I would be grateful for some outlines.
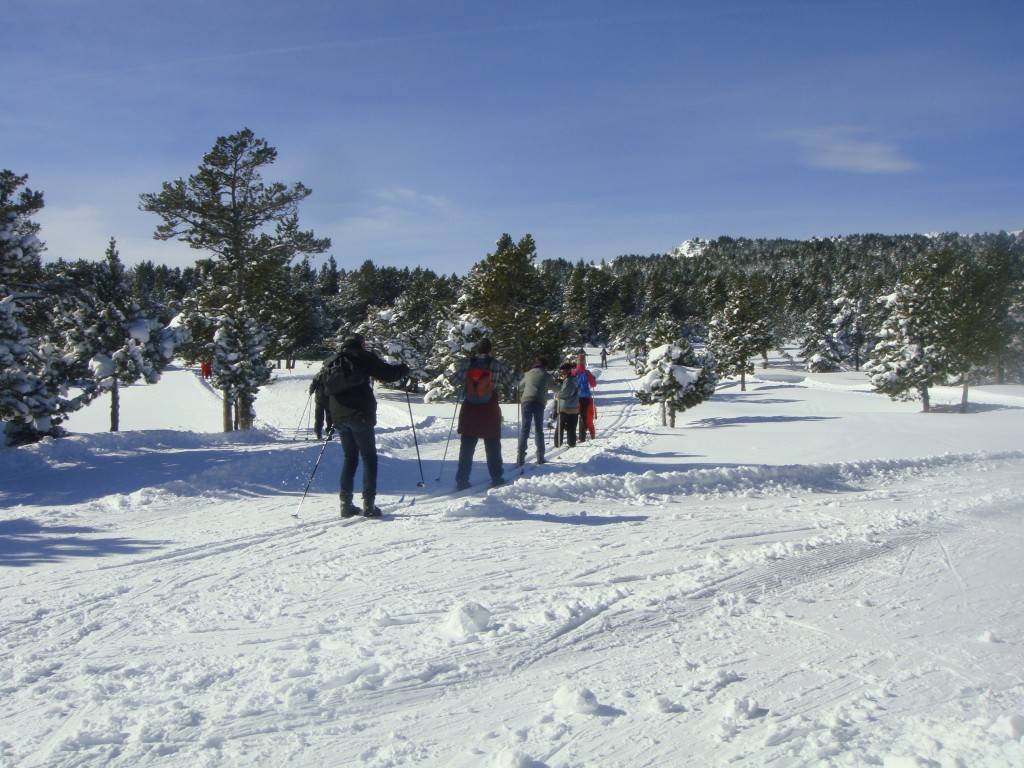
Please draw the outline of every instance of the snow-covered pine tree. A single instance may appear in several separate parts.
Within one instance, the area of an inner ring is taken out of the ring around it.
[[[840,341],[833,333],[833,316],[828,307],[819,307],[812,311],[811,319],[806,323],[803,342],[799,354],[804,360],[806,370],[819,373],[840,371],[843,367],[841,361],[846,355]]]
[[[27,218],[43,207],[42,194],[21,188],[28,178],[5,170],[0,173],[0,421],[3,425],[3,443],[9,445],[18,445],[34,441],[45,435],[59,435],[65,411],[64,404],[67,381],[63,375],[62,352],[41,332],[33,332],[28,319],[30,315],[45,315],[39,305],[48,299],[39,286],[42,244],[37,237],[38,226]]]
[[[860,297],[844,293],[839,296],[833,301],[834,313],[830,327],[841,362],[858,372],[866,358],[872,338],[867,329],[869,324],[866,317],[864,302]]]
[[[879,302],[885,307],[886,315],[878,334],[878,340],[866,367],[873,389],[895,400],[911,400],[920,398],[924,412],[930,411],[929,388],[942,382],[946,378],[936,362],[935,334],[931,322],[935,315],[935,307],[931,306],[919,283],[899,283],[892,294],[880,298]]]
[[[490,329],[477,317],[470,314],[463,314],[450,321],[443,321],[444,335],[437,344],[430,362],[430,369],[441,372],[426,385],[425,402],[437,402],[450,398],[455,394],[455,390],[446,378],[448,374],[455,371],[464,359],[473,354],[480,340],[491,335]]]
[[[705,351],[697,352],[684,338],[672,343],[664,344],[651,350],[648,356],[647,372],[641,379],[637,387],[636,397],[645,404],[661,403],[663,427],[667,424],[674,428],[676,414],[695,406],[713,395],[719,378],[715,368],[715,362]]]
[[[130,385],[140,380],[150,384],[156,383],[173,356],[175,345],[181,335],[178,329],[164,328],[160,322],[146,315],[135,301],[116,247],[115,239],[111,238],[103,263],[80,265],[75,282],[88,292],[74,311],[65,314],[69,322],[65,334],[67,347],[77,350],[78,357],[87,358],[92,381],[84,385],[83,400],[90,401],[103,392],[111,393],[110,431],[115,432],[119,430],[119,387]]]
[[[425,377],[425,361],[421,351],[413,344],[418,340],[419,326],[402,307],[403,302],[400,298],[395,307],[391,308],[371,307],[366,320],[355,330],[366,338],[368,347],[382,354],[389,363],[394,364],[405,363],[410,369],[408,385]]]
[[[757,301],[747,287],[739,286],[731,292],[723,308],[714,314],[708,328],[707,350],[716,361],[720,376],[740,376],[740,391],[746,391],[745,377],[754,370],[751,358],[769,348],[773,337],[769,319],[761,313],[761,302]]]
[[[214,337],[212,352],[212,381],[214,386],[224,394],[224,431],[252,428],[255,418],[254,404],[259,388],[270,381],[270,369],[265,356],[266,337],[255,319],[249,314],[244,301],[240,306],[220,317]]]
[[[641,343],[635,345],[628,357],[638,376],[644,377],[651,369],[651,365],[649,351],[667,345],[675,344],[682,336],[679,324],[666,313],[663,312],[657,316],[652,325],[643,335]],[[688,341],[683,343],[689,346]]]

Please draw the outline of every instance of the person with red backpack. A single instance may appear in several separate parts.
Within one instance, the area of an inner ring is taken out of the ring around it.
[[[458,420],[458,432],[461,437],[459,459],[456,474],[456,488],[461,491],[469,486],[470,473],[477,442],[483,438],[488,470],[493,488],[504,483],[500,441],[501,431],[501,417],[499,391],[502,387],[510,391],[516,384],[516,378],[503,362],[492,356],[492,342],[485,337],[478,343],[475,355],[462,362],[458,369],[448,377],[449,382],[463,395]]]

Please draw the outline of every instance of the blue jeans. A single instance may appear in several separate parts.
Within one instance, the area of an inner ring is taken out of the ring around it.
[[[536,451],[536,457],[538,462],[543,460],[545,447],[543,431],[543,418],[545,407],[545,403],[535,400],[527,400],[522,403],[520,429],[517,459],[521,466],[524,462],[532,424],[534,432]]]
[[[340,480],[341,497],[350,501],[352,497],[355,473],[361,456],[363,462],[362,493],[364,502],[368,500],[372,503],[376,495],[378,460],[375,442],[374,427],[361,415],[337,421],[334,428],[338,432],[344,453],[344,457]]]
[[[477,443],[480,438],[462,435],[461,440],[459,458],[456,476],[456,485],[459,489],[468,486],[473,457]],[[499,438],[483,438],[486,455],[487,468],[492,482],[499,482],[503,480],[503,465]]]

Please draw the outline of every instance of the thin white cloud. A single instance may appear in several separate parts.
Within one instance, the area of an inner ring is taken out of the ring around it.
[[[379,190],[374,194],[385,205],[389,207],[395,207],[419,211],[425,208],[437,210],[447,210],[451,207],[449,203],[444,197],[423,194],[407,188],[394,187]]]
[[[918,163],[902,154],[899,148],[891,144],[866,138],[864,129],[845,127],[834,127],[802,131],[794,134],[795,139],[802,149],[802,162],[810,167],[870,174],[901,173],[911,172],[919,168]]]

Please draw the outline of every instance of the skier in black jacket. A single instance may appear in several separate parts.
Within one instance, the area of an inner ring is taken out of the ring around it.
[[[410,369],[406,364],[391,365],[365,348],[365,340],[361,334],[352,334],[344,340],[341,354],[351,355],[356,367],[367,377],[363,383],[329,398],[329,406],[344,452],[340,481],[341,517],[348,518],[361,513],[367,517],[380,517],[381,511],[375,504],[378,461],[375,440],[374,427],[376,423],[377,403],[371,384],[371,378],[386,382],[396,381],[408,375]],[[354,476],[361,456],[363,463],[362,508],[353,505]]]
[[[324,372],[322,368],[314,377],[309,388],[309,393],[314,399],[315,418],[314,425],[315,433],[318,440],[322,439],[325,422],[328,433],[332,431],[333,418],[328,408],[328,397],[324,389]]]

